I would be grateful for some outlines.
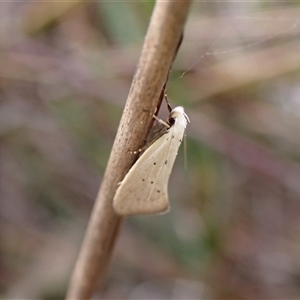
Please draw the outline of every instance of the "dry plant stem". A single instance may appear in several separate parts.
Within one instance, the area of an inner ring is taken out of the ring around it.
[[[160,94],[166,79],[179,41],[181,36],[191,1],[170,1],[158,1],[154,8],[136,73],[134,77],[109,160],[95,204],[74,271],[71,278],[67,299],[89,299],[92,295],[99,278],[103,280],[122,219],[115,214],[112,207],[112,200],[118,184],[124,177],[136,158],[130,151],[141,148],[153,121],[152,114],[154,113]]]

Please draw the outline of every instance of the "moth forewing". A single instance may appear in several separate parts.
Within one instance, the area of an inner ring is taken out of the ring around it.
[[[120,215],[149,214],[161,214],[169,211],[168,190],[167,192],[169,178],[171,173],[178,150],[182,140],[187,123],[189,121],[182,107],[176,107],[171,112],[169,118],[170,128],[145,151],[129,171],[124,178],[116,192],[113,202],[114,210]]]
[[[165,186],[158,188],[160,192],[153,190],[157,182],[157,176],[159,172],[159,162],[156,158],[161,156],[162,149],[159,140],[166,140],[166,135],[163,135],[160,139],[153,143],[142,155],[133,166],[124,178],[119,187],[114,198],[113,206],[116,212],[121,215],[161,213],[162,212],[167,211],[169,206],[168,201],[167,189]],[[152,196],[154,191],[156,197]]]

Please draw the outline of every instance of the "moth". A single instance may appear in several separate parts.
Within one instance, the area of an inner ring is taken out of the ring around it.
[[[188,122],[190,122],[182,106],[178,106],[171,110],[167,122],[161,120],[154,116],[165,128],[164,132],[154,143],[150,145],[131,168],[119,185],[113,200],[113,207],[116,213],[123,216],[143,214],[162,214],[169,211],[168,188],[169,178]]]

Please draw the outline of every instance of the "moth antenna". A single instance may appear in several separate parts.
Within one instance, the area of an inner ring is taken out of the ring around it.
[[[185,133],[183,137],[184,141],[183,140],[184,144],[184,150],[183,148],[184,152],[184,170],[187,171],[187,142],[186,135]]]

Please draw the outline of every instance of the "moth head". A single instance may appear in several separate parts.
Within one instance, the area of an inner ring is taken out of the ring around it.
[[[170,126],[173,126],[175,123],[184,127],[185,129],[187,124],[190,121],[188,117],[184,111],[184,108],[181,106],[177,106],[179,107],[175,107],[171,112],[169,116],[168,123],[169,121]]]

